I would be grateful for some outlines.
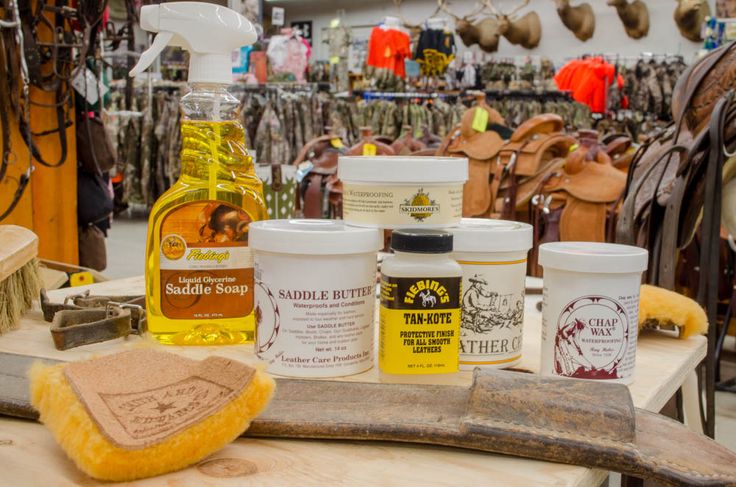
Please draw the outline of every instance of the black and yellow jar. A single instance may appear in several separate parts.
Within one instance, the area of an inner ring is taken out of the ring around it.
[[[379,365],[382,378],[386,379],[454,373],[459,370],[459,341],[461,317],[461,291],[462,269],[451,256],[453,248],[453,235],[445,231],[421,229],[394,230],[391,245],[394,254],[383,261],[381,279],[379,353]]]

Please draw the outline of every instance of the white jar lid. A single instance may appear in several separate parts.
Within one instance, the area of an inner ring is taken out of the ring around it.
[[[383,236],[379,229],[347,226],[344,222],[333,220],[313,220],[307,219],[299,220],[295,219],[289,220],[282,219],[253,222],[249,226],[249,246],[256,251],[266,251],[276,253],[322,255],[374,253],[383,247]]]
[[[454,234],[454,252],[513,252],[518,251],[527,252],[533,245],[533,230],[531,225],[512,221],[488,219],[463,218],[458,226],[446,229]]]
[[[468,180],[468,160],[464,158],[445,157],[391,156],[346,156],[338,158],[338,177],[344,182],[362,182],[407,184],[422,183],[433,183],[437,184],[448,183],[463,183]]]
[[[539,262],[543,267],[576,272],[591,273],[640,273],[647,269],[648,263],[648,250],[638,247],[618,244],[587,242],[554,242],[542,244],[539,248]]]

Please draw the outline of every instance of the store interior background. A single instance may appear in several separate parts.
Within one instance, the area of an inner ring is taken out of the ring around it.
[[[643,53],[682,55],[686,62],[691,62],[702,44],[691,42],[681,36],[673,20],[675,0],[646,0],[650,15],[650,29],[648,37],[638,40],[627,37],[614,8],[607,5],[606,0],[589,0],[596,17],[596,33],[588,42],[580,42],[562,24],[557,14],[554,0],[531,0],[522,13],[533,9],[539,14],[542,25],[542,38],[538,47],[531,50],[512,45],[501,37],[498,53],[493,55],[482,53],[476,45],[468,49],[456,35],[459,58],[467,51],[474,52],[477,60],[520,56],[549,57],[558,68],[567,60],[586,54],[606,54],[637,58]],[[285,8],[285,26],[301,21],[313,21],[313,60],[325,60],[329,57],[325,33],[331,21],[339,16],[344,25],[350,27],[355,38],[368,40],[372,28],[380,23],[387,16],[398,16],[394,0],[265,0],[263,14],[267,34],[275,34],[278,29],[274,27],[268,28],[273,6]],[[108,268],[103,273],[113,279],[142,275],[144,267],[146,228],[146,216],[139,211],[129,210],[116,217],[107,239]],[[736,395],[717,391],[717,403],[716,440],[736,451]],[[403,0],[401,10],[402,16],[409,23],[419,24],[435,10],[437,4],[432,0]],[[475,0],[452,0],[449,6],[454,15],[461,16],[471,12],[476,4]],[[522,2],[518,0],[494,0],[494,5],[503,12],[509,12]],[[722,373],[727,377],[736,376],[736,366],[732,370],[727,361]],[[442,14],[451,29],[455,21],[446,14]],[[147,39],[142,31],[138,31],[137,39]],[[236,8],[238,0],[230,0],[229,6]],[[736,348],[732,342],[725,347],[726,351]],[[715,9],[714,1],[710,0],[711,9]],[[142,45],[139,50],[148,46]]]
[[[554,0],[530,0],[529,5],[522,10],[522,14],[532,10],[539,14],[542,27],[542,37],[538,48],[529,50],[511,44],[505,39],[501,39],[498,53],[488,57],[521,56],[546,56],[559,65],[567,59],[591,53],[639,56],[643,51],[658,54],[681,54],[686,60],[690,60],[702,45],[681,37],[673,19],[673,13],[677,3],[673,0],[646,0],[650,16],[650,28],[648,36],[638,41],[627,36],[615,9],[607,4],[607,0],[593,0],[589,2],[593,9],[596,20],[596,31],[594,36],[586,42],[581,42],[563,26],[557,13]],[[285,26],[293,22],[309,20],[313,21],[314,59],[327,59],[326,30],[340,10],[344,10],[343,22],[352,29],[354,37],[368,39],[371,28],[378,24],[387,16],[397,16],[397,10],[393,0],[282,0],[270,1],[266,0],[264,18],[270,18],[270,11],[273,6],[285,8]],[[404,19],[411,24],[419,24],[436,10],[435,0],[403,0],[401,10]],[[462,16],[472,12],[477,4],[474,0],[451,0],[448,5],[454,15]],[[524,2],[520,0],[494,0],[493,5],[503,12],[509,12]],[[477,45],[467,49],[456,35],[456,42],[460,54],[467,50],[480,53]],[[449,27],[454,27],[454,19],[443,13],[437,16],[447,18]],[[715,11],[713,0],[710,7]],[[574,5],[580,2],[570,2]]]

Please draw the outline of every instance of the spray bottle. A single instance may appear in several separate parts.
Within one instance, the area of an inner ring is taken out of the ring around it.
[[[253,162],[246,149],[244,129],[239,120],[240,102],[225,89],[232,83],[231,51],[256,41],[257,36],[253,25],[239,14],[227,8],[208,3],[192,2],[174,2],[142,7],[140,16],[142,29],[158,33],[149,49],[143,53],[129,76],[135,76],[150,66],[166,46],[180,46],[190,52],[189,79],[191,91],[181,98],[182,122],[181,174],[178,181],[154,203],[149,219],[146,261],[147,321],[149,333],[161,343],[180,345],[215,345],[252,342],[254,337],[253,294],[253,261],[248,243],[248,223],[268,218],[261,182],[255,174]]]

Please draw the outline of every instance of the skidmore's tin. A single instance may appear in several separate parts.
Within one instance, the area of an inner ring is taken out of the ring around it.
[[[459,223],[462,215],[463,187],[468,178],[468,159],[445,157],[378,156],[374,157],[339,157],[338,174],[343,184],[343,218],[348,225],[389,229],[418,227],[439,228]]]
[[[581,242],[558,242],[540,245],[539,260],[544,269],[544,284],[541,373],[582,379],[591,379],[630,384],[633,380],[638,329],[638,317],[641,274],[647,268],[648,254],[646,250],[638,247],[613,244]]]
[[[461,266],[463,271],[462,290],[462,313],[460,344],[460,370],[468,370],[476,367],[503,368],[514,366],[521,360],[527,254],[532,245],[532,227],[528,224],[501,220],[479,219],[463,219],[459,226],[447,230],[455,235],[453,257]]]

